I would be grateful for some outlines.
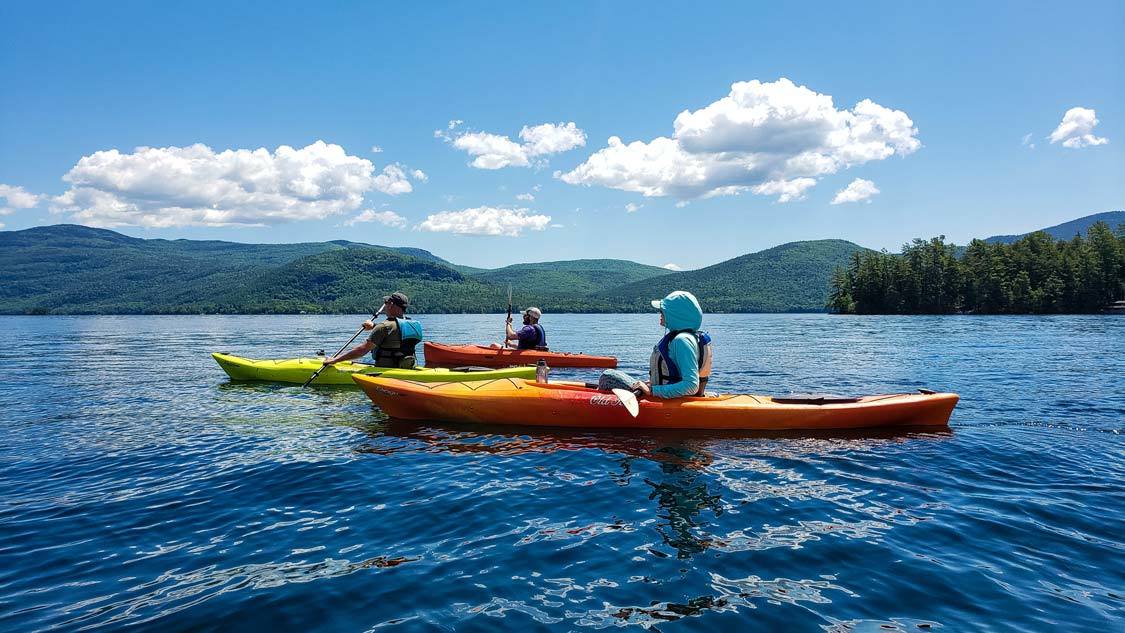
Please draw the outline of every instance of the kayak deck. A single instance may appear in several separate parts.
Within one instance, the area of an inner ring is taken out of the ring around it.
[[[945,427],[959,397],[951,393],[887,394],[861,397],[852,402],[821,404],[791,404],[776,402],[772,397],[746,394],[672,399],[639,398],[639,417],[632,418],[615,395],[587,388],[579,383],[538,384],[524,379],[502,379],[468,383],[409,383],[382,376],[357,375],[353,378],[367,394],[388,416],[399,419],[557,427],[737,430],[813,430],[891,427]]]
[[[523,350],[512,348],[493,347],[485,345],[454,345],[430,342],[423,343],[424,356],[428,365],[436,367],[453,367],[465,365],[477,365],[491,367],[505,367],[519,365],[532,365],[542,358],[550,367],[585,368],[614,368],[618,365],[615,357],[529,349]]]
[[[405,369],[376,367],[368,364],[344,361],[324,369],[312,384],[323,385],[355,386],[352,375],[383,375],[401,380],[443,382],[513,378],[534,378],[535,367],[521,367],[502,369],[489,369],[481,371],[459,371],[441,368],[427,368]],[[322,357],[267,360],[255,360],[216,352],[211,355],[233,381],[249,381],[303,384],[322,366]]]

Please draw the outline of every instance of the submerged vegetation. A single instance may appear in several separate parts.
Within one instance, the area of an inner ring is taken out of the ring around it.
[[[833,276],[828,308],[839,313],[872,314],[947,314],[951,313],[1014,314],[1096,313],[1125,295],[1125,224],[1118,227],[1116,233],[1102,221],[1089,228],[1086,235],[1060,241],[1041,230],[1007,243],[975,240],[963,249],[946,243],[943,236],[926,241],[918,239],[904,246],[902,254],[870,251],[854,252],[847,267],[838,268]]]

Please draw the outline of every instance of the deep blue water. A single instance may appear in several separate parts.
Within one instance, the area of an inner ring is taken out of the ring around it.
[[[715,390],[772,393],[823,391],[854,394],[934,388],[962,394],[948,433],[754,434],[575,432],[390,422],[358,391],[229,384],[207,353],[217,350],[255,357],[289,357],[340,346],[358,325],[358,317],[0,317],[0,630],[338,630],[586,630],[625,626],[657,630],[916,631],[1125,631],[1125,317],[834,317],[823,315],[713,315],[706,324],[716,340]],[[546,316],[555,349],[617,354],[627,370],[641,372],[659,332],[655,315]],[[495,316],[425,316],[428,337],[436,341],[495,341],[503,323]]]

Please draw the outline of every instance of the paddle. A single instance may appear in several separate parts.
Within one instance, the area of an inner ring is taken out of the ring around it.
[[[507,325],[512,323],[512,283],[507,283],[507,318],[504,323],[504,346],[508,347],[507,332]]]
[[[333,356],[339,355],[342,352],[365,330],[362,326],[351,339],[340,348]],[[317,371],[313,373],[311,377],[302,384],[302,388],[306,387],[316,379],[324,369],[330,365],[322,365]],[[385,303],[372,315],[371,320],[374,321],[383,311],[385,307]]]
[[[618,398],[633,418],[637,418],[639,414],[639,405],[635,392],[620,388],[616,388],[611,390]]]
[[[630,390],[622,388],[615,388],[610,390],[619,400],[634,419],[639,416],[639,403],[637,399],[636,393]],[[585,383],[585,388],[596,390],[600,389],[598,383]]]
[[[504,349],[510,346],[507,337],[507,325],[512,323],[512,283],[507,283],[507,318],[504,322],[504,337],[500,340],[504,342]]]

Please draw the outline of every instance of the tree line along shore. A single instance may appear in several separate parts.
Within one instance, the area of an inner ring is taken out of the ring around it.
[[[965,248],[947,244],[943,235],[927,240],[916,239],[897,254],[867,250],[853,253],[847,266],[835,269],[827,306],[831,312],[846,314],[1026,314],[1099,313],[1125,298],[1125,224],[1113,230],[1104,222],[1096,222],[1084,235],[1077,235],[1069,240],[1059,240],[1040,230],[1006,244],[974,240]]]

